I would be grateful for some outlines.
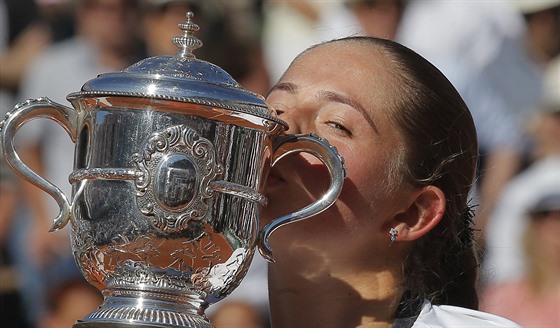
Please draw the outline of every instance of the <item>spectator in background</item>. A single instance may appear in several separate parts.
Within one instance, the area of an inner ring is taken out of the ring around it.
[[[346,0],[345,3],[352,11],[357,20],[363,28],[365,35],[380,37],[392,40],[395,38],[402,16],[406,4],[406,0]]]
[[[533,135],[535,143],[532,154],[532,164],[513,179],[505,188],[499,199],[496,209],[490,217],[486,237],[488,251],[484,263],[484,271],[488,272],[487,283],[490,289],[501,284],[515,282],[525,279],[531,270],[528,259],[523,250],[523,236],[529,221],[526,218],[527,214],[546,195],[560,193],[560,87],[559,83],[560,69],[560,59],[556,59],[551,65],[547,76],[542,101],[533,116],[528,129]],[[552,229],[550,233],[555,233],[557,239],[559,231]],[[552,266],[554,260],[550,257],[548,260]],[[552,257],[558,258],[558,253]]]
[[[273,81],[278,79],[296,55],[311,45],[320,42],[348,36],[365,35],[393,39],[398,28],[401,16],[407,0],[366,0],[304,1],[270,0],[265,3],[265,22],[263,28],[263,43],[265,47],[265,59]]]
[[[39,23],[40,12],[33,0],[0,0],[0,122],[13,105],[15,95],[19,89],[21,79],[30,62],[39,52],[51,43],[51,34],[44,24]],[[9,167],[0,153],[0,314],[0,326],[24,328],[31,327],[25,312],[20,292],[22,282],[14,264],[13,254],[11,254],[10,241],[13,236],[14,221],[21,198],[21,186],[14,172]]]
[[[208,317],[212,325],[216,328],[264,328],[269,326],[269,322],[268,317],[263,316],[259,309],[251,303],[239,300],[233,301],[227,299]]]
[[[260,94],[264,94],[269,90],[271,81],[268,68],[265,63],[264,51],[261,36],[261,31],[259,6],[249,4],[253,0],[237,1],[236,2],[216,1],[216,12],[220,13],[214,18],[215,22],[214,26],[210,26],[210,30],[204,35],[208,39],[201,39],[206,44],[201,49],[199,58],[212,62],[225,70],[247,90]],[[239,25],[241,19],[246,20],[245,24]]]
[[[273,82],[277,81],[296,55],[311,45],[319,41],[321,35],[322,29],[328,29],[330,26],[317,26],[322,17],[326,13],[339,7],[343,0],[325,1],[301,0],[303,1],[278,0],[268,0],[264,2],[263,11],[264,21],[263,25],[262,38],[264,50],[264,55],[266,66]],[[336,22],[344,22],[351,21],[346,10],[341,10],[337,12]]]
[[[525,327],[553,328],[560,327],[560,267],[560,215],[560,180],[556,179],[557,190],[548,192],[536,191],[540,196],[523,216],[525,221],[521,225],[525,227],[520,240],[527,264],[525,276],[517,280],[488,286],[481,295],[481,307],[484,311],[502,316],[514,321]]]
[[[336,6],[331,7],[329,11],[325,11],[317,25],[322,42],[337,38],[354,35],[365,35],[394,40],[405,8],[408,0],[343,0]],[[343,19],[339,19],[341,15]]]
[[[31,0],[23,0],[19,1],[9,0],[0,0],[0,7],[0,112],[1,118],[13,106],[14,96],[18,92],[22,78],[30,62],[46,47],[51,43],[51,33],[47,25],[40,22],[40,11],[36,4]]]
[[[137,2],[130,0],[81,0],[67,3],[73,10],[76,34],[71,38],[55,43],[40,54],[32,63],[23,77],[18,100],[43,97],[47,97],[61,104],[67,104],[66,97],[71,92],[79,91],[83,83],[101,73],[123,69],[139,59],[138,22]],[[24,299],[32,321],[36,322],[45,310],[45,286],[50,285],[47,277],[51,276],[50,271],[77,270],[71,253],[68,233],[60,232],[52,234],[48,232],[52,221],[58,213],[58,207],[48,195],[34,186],[24,183],[26,208],[17,218],[12,251],[22,282]],[[66,195],[70,196],[70,186],[68,177],[72,170],[74,146],[68,136],[60,126],[44,118],[29,123],[23,126],[16,136],[16,146],[24,163],[63,190]]]
[[[73,6],[69,5],[69,1],[65,0],[34,0],[39,9],[40,15],[40,20],[42,23],[47,25],[51,33],[53,42],[59,42],[74,36],[75,32],[75,22],[73,12]],[[14,2],[19,0],[10,0]]]
[[[560,46],[560,0],[519,0],[512,2],[512,7],[519,19],[522,29],[517,32],[515,42],[505,41],[489,66],[485,65],[484,75],[494,87],[496,92],[505,99],[507,107],[523,125],[525,120],[533,114],[540,99],[541,90],[543,86],[543,77],[551,60],[559,54]],[[531,136],[526,135],[527,141],[525,153],[530,152],[531,142]]]
[[[192,11],[195,15],[196,24],[200,26],[201,30],[195,35],[202,40],[207,40],[203,35],[209,34],[209,29],[205,27],[211,21],[206,12],[201,6],[202,1],[198,0],[141,0],[142,16],[142,35],[148,57],[154,56],[173,55],[177,54],[178,48],[171,41],[173,37],[180,35],[180,31],[178,25],[186,20],[186,13]]]
[[[473,196],[479,204],[475,222],[479,231],[485,231],[488,214],[492,212],[495,202],[503,187],[522,167],[526,150],[526,140],[523,134],[518,113],[524,105],[512,99],[522,97],[524,103],[535,103],[539,87],[532,82],[538,80],[525,53],[523,41],[524,24],[516,8],[509,2],[427,1],[410,1],[405,12],[397,36],[397,40],[415,50],[432,62],[447,76],[463,96],[473,115],[477,129],[481,155],[480,176]],[[482,247],[484,242],[483,233],[479,232],[476,236]],[[521,82],[529,87],[514,88],[513,84]],[[508,89],[508,94],[502,93]]]
[[[560,19],[560,1],[556,0],[522,0],[515,2],[524,18],[527,27],[526,29],[525,42],[529,55],[539,66],[544,67],[559,54],[560,50]]]
[[[0,254],[0,314],[0,327],[16,327],[23,328],[30,327],[23,306],[20,293],[21,283],[18,273],[13,264],[13,260],[9,254],[8,243],[10,237],[12,221],[20,194],[20,189],[15,176],[4,160],[2,155],[0,155]]]
[[[51,279],[52,284],[48,286],[46,296],[46,310],[40,319],[37,328],[55,328],[72,327],[72,325],[96,309],[102,303],[103,298],[100,292],[93,286],[88,283],[77,271],[70,275],[66,274],[61,277]]]

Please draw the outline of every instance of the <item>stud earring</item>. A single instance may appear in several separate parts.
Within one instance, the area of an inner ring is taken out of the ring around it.
[[[390,244],[393,244],[397,239],[398,232],[397,231],[395,228],[390,228],[389,235],[390,233]]]

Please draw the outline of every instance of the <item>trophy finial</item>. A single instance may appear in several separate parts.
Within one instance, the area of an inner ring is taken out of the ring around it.
[[[172,42],[180,49],[176,56],[185,59],[195,59],[195,55],[191,52],[201,47],[202,43],[199,39],[193,36],[194,32],[199,31],[199,26],[192,21],[194,13],[189,11],[186,15],[188,21],[177,24],[179,28],[185,32],[182,36],[173,37]]]

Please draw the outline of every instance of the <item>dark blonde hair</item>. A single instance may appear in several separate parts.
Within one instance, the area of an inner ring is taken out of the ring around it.
[[[473,243],[472,212],[468,203],[470,190],[474,182],[478,157],[477,135],[472,117],[461,96],[445,76],[433,65],[409,48],[392,41],[371,37],[350,37],[326,42],[355,42],[371,46],[382,54],[390,64],[388,68],[392,75],[389,82],[393,93],[388,115],[400,133],[406,148],[397,164],[401,179],[415,186],[433,185],[441,189],[446,197],[446,210],[443,217],[436,227],[417,241],[404,263],[405,290],[401,306],[427,299],[434,304],[446,304],[472,308],[478,308],[478,299],[476,291],[478,264]]]

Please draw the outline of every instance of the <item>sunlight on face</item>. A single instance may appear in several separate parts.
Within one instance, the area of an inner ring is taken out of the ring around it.
[[[328,240],[330,236],[336,238],[361,239],[354,235],[341,233],[345,231],[364,231],[364,238],[371,238],[371,233],[365,233],[370,229],[380,230],[381,221],[371,218],[391,216],[400,205],[395,194],[386,193],[392,162],[401,149],[402,141],[388,117],[387,108],[391,102],[387,88],[387,63],[383,55],[370,46],[353,43],[338,43],[320,46],[304,54],[296,60],[268,95],[267,101],[290,126],[288,133],[314,133],[326,139],[335,146],[345,160],[348,175],[341,195],[333,207],[318,217],[310,218],[289,228],[291,241],[299,233],[305,239],[314,238]],[[282,159],[273,169],[271,175],[276,177],[274,184],[267,185],[266,192],[271,204],[264,211],[265,220],[305,206],[318,198],[328,185],[328,175],[318,161],[305,156]],[[340,58],[352,57],[351,65],[340,66]],[[315,232],[309,237],[309,230]]]

